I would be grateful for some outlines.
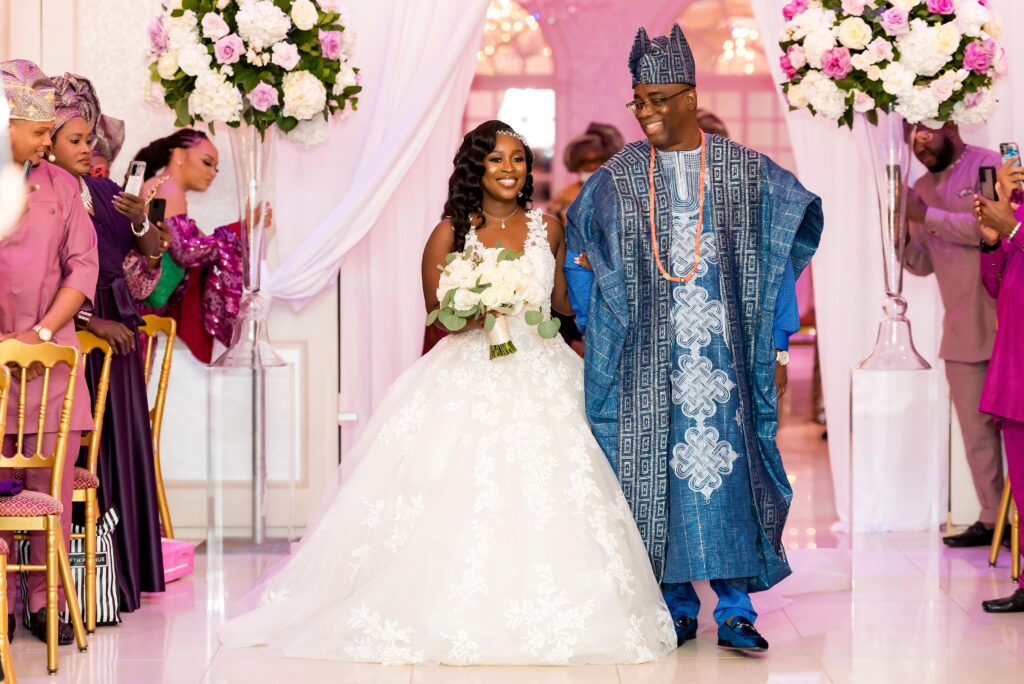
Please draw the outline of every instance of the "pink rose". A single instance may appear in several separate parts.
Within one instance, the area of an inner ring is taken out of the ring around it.
[[[341,4],[341,0],[317,0],[317,3],[323,12],[343,14],[343,8]]]
[[[955,8],[953,0],[927,0],[926,4],[929,11],[944,15],[950,15],[955,12]]]
[[[210,12],[203,17],[202,21],[203,35],[210,40],[216,41],[226,36],[230,33],[230,28],[221,15],[214,12]]]
[[[851,54],[848,48],[844,47],[838,47],[826,51],[822,56],[822,72],[827,76],[835,80],[840,80],[844,78],[851,72],[853,68],[851,64]]]
[[[981,42],[976,41],[967,45],[964,55],[963,67],[968,70],[983,74],[987,72],[991,65],[993,56],[988,46]]]
[[[218,40],[214,45],[216,59],[219,64],[232,64],[238,62],[241,57],[245,52],[244,44],[241,38],[235,34],[230,34]]]
[[[333,60],[338,60],[342,53],[341,45],[342,45],[341,31],[329,31],[319,30],[318,36],[322,54],[326,59]]]
[[[801,14],[807,10],[808,6],[808,0],[791,0],[791,2],[784,7],[783,10],[784,18],[788,21]]]
[[[799,69],[805,66],[807,62],[805,51],[803,47],[799,45],[791,45],[787,50],[786,56],[787,56],[792,67]]]
[[[300,60],[298,52],[297,46],[291,43],[283,42],[279,42],[273,45],[271,62],[287,71],[293,70]]]
[[[162,15],[149,24],[148,29],[148,33],[151,46],[154,52],[161,54],[167,50],[168,46],[168,37],[163,22]]]
[[[842,0],[842,8],[845,13],[854,16],[861,16],[866,6],[867,0]]]
[[[273,86],[265,82],[261,81],[247,96],[253,108],[261,112],[265,112],[270,108],[279,104],[279,97],[277,89]]]
[[[780,66],[785,75],[788,80],[792,80],[798,72],[796,68],[794,68],[789,59],[788,55],[782,55],[780,58]]]
[[[948,79],[937,79],[930,84],[929,88],[932,93],[940,103],[944,102],[950,98],[954,92],[954,86],[952,81]]]
[[[872,41],[866,48],[867,52],[871,56],[875,63],[887,60],[892,60],[894,56],[893,47],[889,41],[880,37]]]
[[[893,7],[881,14],[881,24],[887,35],[892,36],[904,35],[909,33],[909,15],[908,11]]]
[[[974,108],[981,102],[984,96],[984,93],[980,91],[975,91],[966,95],[964,99],[964,104],[966,108]]]

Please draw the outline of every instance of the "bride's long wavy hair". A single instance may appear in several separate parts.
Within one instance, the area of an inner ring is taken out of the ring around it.
[[[471,226],[472,216],[481,212],[483,195],[482,179],[485,169],[484,159],[494,150],[498,133],[502,131],[514,131],[510,125],[498,120],[491,120],[480,125],[465,135],[461,145],[453,160],[454,168],[448,184],[449,190],[442,217],[450,220],[454,230],[454,251],[464,250],[466,236]],[[524,209],[528,209],[532,201],[533,186],[532,169],[534,158],[532,150],[524,142],[527,170],[524,186],[517,199],[517,204]]]

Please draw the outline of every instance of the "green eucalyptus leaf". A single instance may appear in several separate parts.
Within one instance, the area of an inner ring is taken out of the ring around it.
[[[556,318],[552,318],[545,321],[538,326],[538,332],[542,338],[547,339],[553,338],[558,334],[560,327],[560,320]]]
[[[542,322],[543,316],[541,312],[537,310],[528,310],[525,315],[525,320],[527,324],[532,326],[536,326]]]
[[[428,327],[434,325],[437,321],[440,313],[440,309],[435,309],[428,314],[425,325]]]
[[[496,318],[493,314],[489,313],[485,316],[484,326],[484,330],[489,333],[494,327],[496,323]]]

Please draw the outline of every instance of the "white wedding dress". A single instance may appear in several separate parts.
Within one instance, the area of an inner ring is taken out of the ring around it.
[[[259,588],[259,606],[225,624],[219,637],[228,646],[270,645],[273,650],[292,657],[371,662],[522,665],[531,664],[632,663],[657,659],[676,647],[676,635],[636,526],[612,470],[588,428],[583,405],[582,360],[558,337],[546,341],[518,315],[509,321],[516,354],[489,361],[487,337],[482,330],[450,335],[400,377],[380,405],[351,456],[360,459],[293,556]],[[547,293],[553,287],[555,265],[540,212],[532,212],[524,258],[531,259]],[[472,232],[466,243],[482,247]]]

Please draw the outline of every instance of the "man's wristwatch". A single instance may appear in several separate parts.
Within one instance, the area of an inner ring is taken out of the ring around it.
[[[31,329],[38,335],[39,339],[43,342],[50,342],[54,332],[38,324]]]
[[[776,355],[776,359],[777,365],[784,367],[788,365],[790,359],[788,351],[781,350],[777,350]]]

